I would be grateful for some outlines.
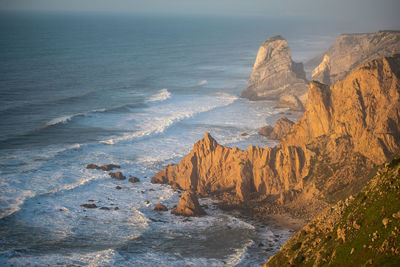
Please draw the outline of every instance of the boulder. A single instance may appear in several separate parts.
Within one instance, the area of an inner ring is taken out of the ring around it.
[[[119,165],[109,164],[101,166],[99,166],[95,164],[89,164],[85,167],[88,169],[94,169],[99,170],[108,171],[112,170],[116,168],[120,168],[120,166]]]
[[[272,126],[267,125],[267,126],[261,128],[258,132],[258,134],[268,137],[269,137],[269,136],[274,129]]]
[[[116,168],[120,168],[120,167],[119,165],[111,164],[107,164],[109,165],[104,165],[99,168],[104,171],[108,171],[112,170]]]
[[[179,203],[177,207],[172,209],[171,213],[176,215],[189,217],[192,216],[199,216],[207,214],[205,212],[200,205],[198,201],[198,199],[195,193],[194,192],[186,191],[181,197],[179,201]]]
[[[286,116],[284,116],[280,118],[274,125],[273,131],[270,133],[269,137],[274,140],[279,140],[289,132],[294,123],[295,122],[290,121]]]
[[[266,126],[260,129],[259,132],[260,135],[263,135],[273,140],[279,140],[289,132],[294,123],[291,121],[285,116],[282,116],[274,125],[274,127],[268,126]]]
[[[127,178],[121,173],[123,172],[119,172],[119,171],[117,172],[111,172],[109,173],[110,177],[118,180],[123,180]]]
[[[132,176],[131,175],[128,181],[132,183],[135,183],[140,182],[140,179],[136,177]]]
[[[97,205],[92,203],[90,204],[82,204],[81,207],[88,208],[88,209],[92,209],[97,208]]]
[[[156,204],[156,205],[154,209],[156,211],[168,211],[168,208],[164,205],[160,203]]]

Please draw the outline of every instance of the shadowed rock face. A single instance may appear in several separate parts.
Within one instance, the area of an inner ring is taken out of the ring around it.
[[[179,164],[169,166],[154,176],[151,182],[160,183],[177,184],[185,190],[193,189],[202,196],[220,192],[230,192],[242,201],[259,197],[277,196],[280,204],[284,203],[287,211],[294,211],[304,216],[312,216],[319,213],[329,203],[333,203],[359,191],[368,179],[368,171],[373,167],[383,163],[398,152],[400,147],[400,56],[396,56],[372,61],[361,66],[350,74],[347,78],[331,87],[313,81],[310,85],[306,110],[302,117],[275,148],[262,148],[251,146],[246,150],[221,146],[207,133],[203,139],[194,144],[193,149]]]
[[[312,79],[327,84],[333,84],[342,79],[348,74],[360,65],[371,60],[386,56],[391,56],[397,53],[400,53],[400,31],[380,31],[375,33],[355,34],[346,34],[340,35],[336,42],[322,55],[318,56],[305,64],[312,68],[315,68],[312,74]]]
[[[252,100],[260,100],[264,99],[279,100],[282,96],[286,96],[280,103],[280,107],[287,107],[298,110],[302,110],[304,106],[306,98],[307,86],[304,69],[302,63],[296,63],[292,61],[288,44],[285,39],[280,36],[276,36],[267,40],[260,46],[249,82],[248,88],[244,89],[242,93],[242,97]]]

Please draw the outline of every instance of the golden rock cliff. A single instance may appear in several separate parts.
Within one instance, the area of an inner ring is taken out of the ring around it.
[[[331,87],[315,82],[311,82],[308,97],[308,101],[304,115],[275,148],[262,148],[251,146],[246,150],[221,146],[207,133],[205,138],[194,144],[193,149],[179,164],[169,166],[154,176],[151,182],[175,184],[186,190],[191,189],[204,196],[216,193],[229,192],[242,201],[251,199],[275,196],[275,204],[286,211],[305,216],[313,216],[326,207],[328,203],[333,203],[359,191],[368,179],[368,173],[371,168],[384,162],[400,151],[400,55],[374,60],[359,67],[343,80]]]

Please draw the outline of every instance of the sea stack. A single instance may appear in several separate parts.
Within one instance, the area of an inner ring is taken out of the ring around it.
[[[303,110],[306,100],[306,96],[308,85],[302,63],[297,63],[292,60],[289,46],[286,40],[281,36],[274,36],[266,41],[260,46],[248,85],[243,91],[241,96],[253,100],[277,100],[280,107],[287,107],[296,110]]]

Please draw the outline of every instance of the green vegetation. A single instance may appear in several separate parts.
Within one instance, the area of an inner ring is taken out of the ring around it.
[[[344,201],[340,201],[333,207],[327,210],[320,216],[316,218],[289,240],[279,252],[268,261],[267,266],[396,266],[400,266],[400,158],[397,158],[378,171],[375,177],[371,179],[361,192],[355,198],[350,197]]]

